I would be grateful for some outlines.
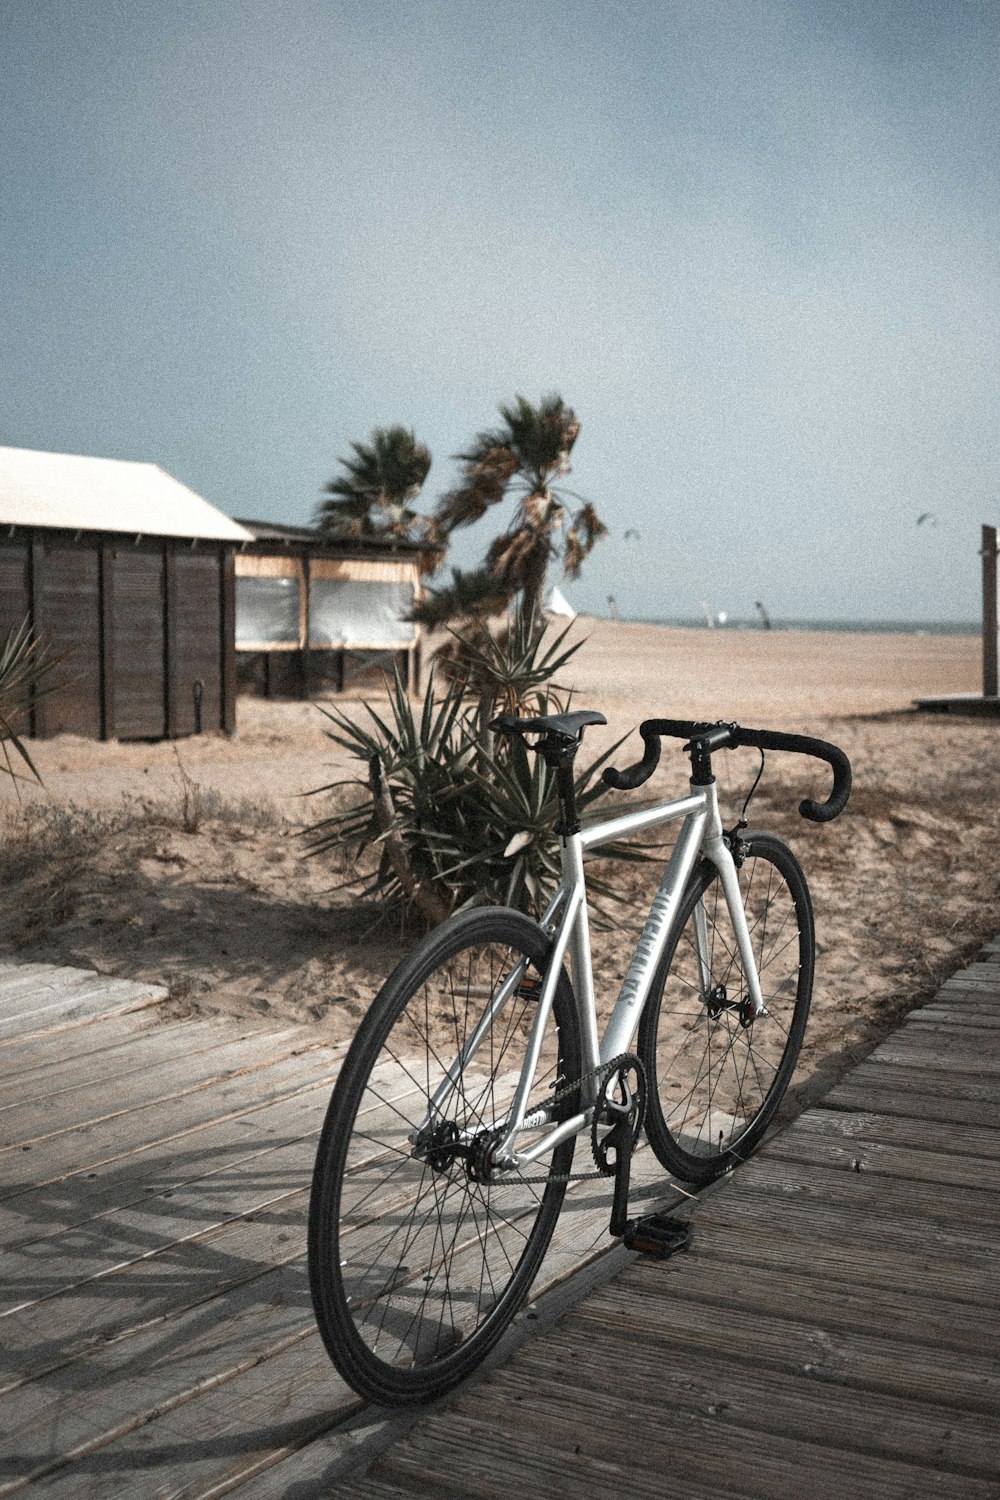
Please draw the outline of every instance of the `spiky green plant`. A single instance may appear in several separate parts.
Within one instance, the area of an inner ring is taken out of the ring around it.
[[[367,767],[367,779],[347,778],[316,790],[351,800],[306,830],[310,853],[341,850],[354,862],[374,850],[379,857],[376,869],[350,882],[365,899],[398,900],[418,909],[429,923],[442,920],[449,912],[482,903],[508,904],[537,914],[560,872],[555,827],[557,804],[555,774],[516,736],[494,738],[488,731],[489,702],[530,714],[565,712],[569,698],[546,684],[579,646],[562,649],[566,631],[542,652],[542,633],[519,614],[504,639],[469,646],[468,671],[439,685],[439,676],[431,672],[422,702],[412,705],[397,674],[389,694],[389,713],[384,715],[366,703],[366,721],[357,724],[335,709],[322,709],[331,723],[328,737]],[[576,779],[578,802],[584,810],[607,790],[598,772],[619,747],[621,740],[583,769]],[[597,895],[614,895],[609,884],[598,880],[591,883]],[[605,854],[635,859],[634,850],[607,848]]]
[[[50,656],[46,647],[33,636],[28,618],[10,631],[0,651],[0,749],[3,759],[0,769],[11,778],[16,790],[19,780],[28,779],[17,768],[17,761],[12,759],[11,751],[18,757],[36,781],[41,782],[41,778],[21,738],[32,702],[59,685],[49,677],[61,658]]]

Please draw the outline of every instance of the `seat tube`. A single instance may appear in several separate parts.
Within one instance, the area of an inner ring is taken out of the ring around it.
[[[581,839],[578,830],[560,835],[560,851],[563,882],[572,889],[580,891],[581,896],[569,942],[573,988],[583,1051],[583,1068],[586,1073],[597,1066],[599,1055],[595,999]]]

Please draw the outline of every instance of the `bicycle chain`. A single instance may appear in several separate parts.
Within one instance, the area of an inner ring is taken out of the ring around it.
[[[619,1055],[607,1064],[599,1065],[585,1073],[572,1083],[565,1085],[553,1094],[550,1104],[554,1106],[564,1099],[576,1094],[582,1084],[590,1078],[600,1078],[603,1086],[624,1062],[632,1060],[632,1054],[627,1052]],[[510,1181],[526,1185],[543,1185],[604,1179],[614,1176],[614,1168],[581,1173],[549,1174],[543,1177],[510,1177]]]

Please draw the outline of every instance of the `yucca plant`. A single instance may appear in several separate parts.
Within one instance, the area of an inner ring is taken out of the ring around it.
[[[3,759],[0,769],[11,778],[17,791],[19,781],[27,779],[12,757],[12,751],[27,768],[32,778],[39,782],[41,778],[21,738],[24,722],[30,712],[31,703],[58,685],[49,677],[61,658],[50,657],[47,648],[32,635],[30,620],[26,619],[10,631],[0,651],[0,749]]]
[[[331,723],[329,738],[367,766],[367,780],[351,778],[317,789],[321,792],[355,792],[350,805],[317,822],[306,833],[311,853],[342,849],[354,860],[373,849],[380,855],[376,870],[351,882],[363,897],[404,901],[433,924],[455,910],[481,903],[505,903],[537,914],[559,871],[554,773],[516,737],[493,737],[487,727],[495,709],[533,715],[566,711],[570,696],[546,684],[579,647],[562,649],[566,631],[542,651],[542,631],[518,612],[503,638],[468,643],[461,674],[452,663],[442,689],[439,675],[432,672],[421,704],[411,705],[398,674],[389,692],[389,715],[383,716],[366,703],[367,722],[356,724],[335,709],[322,709]],[[583,810],[608,790],[597,774],[622,741],[582,769],[576,781],[579,804]],[[614,894],[608,885],[598,880],[591,885],[596,894]],[[607,854],[634,859],[634,851],[608,848]]]

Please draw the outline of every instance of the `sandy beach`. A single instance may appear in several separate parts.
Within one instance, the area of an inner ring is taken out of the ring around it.
[[[807,870],[816,907],[819,954],[813,1016],[795,1088],[804,1099],[935,986],[1000,925],[995,853],[1000,785],[996,753],[1000,724],[911,712],[916,696],[975,690],[980,682],[979,641],[973,637],[683,630],[582,618],[569,637],[585,643],[561,676],[577,707],[600,708],[610,725],[588,737],[585,759],[651,716],[721,718],[815,734],[840,744],[854,761],[855,791],[845,816],[825,828],[805,823],[794,810],[803,791],[825,792],[828,772],[797,757],[771,757],[750,820],[789,839]],[[25,788],[20,805],[8,784],[1,786],[0,953],[17,959],[78,964],[169,984],[174,1010],[214,1010],[300,1021],[337,1036],[349,1035],[383,978],[413,938],[339,888],[350,871],[342,861],[304,858],[301,829],[324,813],[327,799],[302,794],[353,773],[348,759],[325,737],[326,720],[315,704],[239,699],[237,738],[206,736],[173,744],[103,744],[63,735],[31,746],[45,789]],[[594,935],[598,988],[612,1002],[638,928],[630,898],[648,897],[658,874],[647,866],[620,879],[629,903],[615,909],[615,929]],[[734,818],[756,772],[758,756],[746,750],[724,758],[719,783]],[[684,757],[665,755],[649,791],[666,795],[684,788]],[[366,712],[359,695],[346,695],[336,705],[350,716]],[[635,734],[617,763],[636,759],[641,744]]]

